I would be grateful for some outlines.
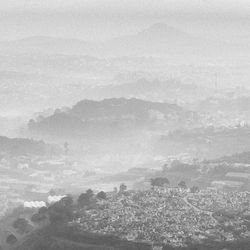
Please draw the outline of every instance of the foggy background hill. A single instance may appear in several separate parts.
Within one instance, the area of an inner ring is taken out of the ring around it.
[[[62,153],[62,152],[61,148],[56,145],[48,144],[44,143],[43,141],[39,141],[23,138],[10,138],[2,136],[0,136],[0,150],[1,154],[3,154],[1,157],[6,154],[9,155],[13,156],[34,155],[40,156],[58,154]]]
[[[36,36],[10,41],[0,41],[0,50],[2,54],[11,54],[15,53],[20,54],[24,53],[29,54],[35,54],[39,53],[46,54],[63,54],[70,55],[74,54],[96,56],[122,56],[126,55],[133,56],[157,56],[166,57],[171,62],[177,61],[180,62],[185,57],[186,62],[202,61],[206,56],[206,60],[215,61],[215,59],[219,60],[228,59],[233,60],[237,55],[237,60],[246,53],[249,53],[250,49],[247,44],[238,44],[230,41],[226,42],[203,38],[180,30],[164,23],[156,23],[146,29],[134,34],[123,36],[102,41],[95,40],[95,41],[44,36]]]

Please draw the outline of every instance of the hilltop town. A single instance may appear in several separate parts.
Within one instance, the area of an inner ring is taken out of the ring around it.
[[[24,227],[22,223],[21,226],[27,229],[20,233],[20,229],[11,228],[17,240],[14,243],[8,242],[9,247],[19,246],[21,239],[25,236],[32,234],[35,230],[50,226],[54,227],[62,224],[64,228],[72,227],[79,233],[91,233],[97,237],[115,237],[121,241],[136,244],[146,244],[149,249],[191,249],[190,246],[209,243],[232,244],[239,241],[248,241],[250,237],[250,211],[249,207],[250,199],[250,192],[246,191],[238,192],[227,192],[213,188],[200,189],[196,187],[188,188],[184,182],[180,182],[178,186],[174,187],[169,185],[166,179],[160,177],[151,180],[152,185],[150,189],[142,191],[128,190],[126,184],[121,184],[119,188],[111,192],[102,192],[95,193],[90,189],[78,196],[65,195],[63,196],[50,196],[49,200],[45,203],[36,204],[37,207],[28,204],[24,205],[16,220],[25,219]],[[72,242],[79,242],[75,238]]]

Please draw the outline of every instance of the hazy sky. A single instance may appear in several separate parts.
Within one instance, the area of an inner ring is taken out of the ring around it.
[[[162,9],[172,11],[206,11],[218,11],[229,12],[246,11],[246,6],[250,4],[248,0],[156,0],[97,0],[1,0],[0,5],[2,10],[43,10],[64,10],[68,11],[70,9],[75,10],[79,10],[81,8],[86,10],[97,9],[104,11],[117,10],[117,9],[125,11],[130,10],[147,10],[153,11]]]
[[[249,24],[250,8],[250,0],[0,0],[0,29],[1,39],[12,39],[34,35],[44,35],[74,37],[85,39],[107,38],[136,32],[156,22],[164,22],[184,29],[191,32],[198,32],[208,35],[218,28],[218,35],[222,32],[230,34],[230,29],[234,28],[235,32],[243,35]]]

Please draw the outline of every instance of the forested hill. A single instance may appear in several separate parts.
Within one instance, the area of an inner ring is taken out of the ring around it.
[[[129,115],[133,116],[138,119],[148,119],[149,117],[148,111],[153,110],[160,112],[165,115],[176,112],[177,113],[182,113],[183,109],[174,104],[165,103],[153,102],[146,101],[134,98],[130,99],[122,98],[112,98],[110,99],[105,99],[101,101],[96,101],[84,100],[79,102],[70,110],[69,114],[75,115],[84,119],[98,119],[96,118],[102,119],[116,117],[121,117],[121,118],[125,115]]]
[[[108,130],[112,132],[124,130],[128,129],[132,130],[141,127],[146,128],[154,126],[154,127],[161,122],[161,126],[184,126],[185,122],[190,123],[194,116],[194,112],[187,111],[180,107],[174,104],[155,102],[146,101],[134,98],[129,99],[123,98],[112,98],[110,99],[105,99],[101,101],[83,100],[79,102],[71,108],[62,110],[58,109],[53,115],[46,117],[40,117],[36,120],[30,120],[29,125],[29,130],[33,132],[41,132],[49,134],[57,134],[61,136],[68,134],[81,134],[84,132],[88,131],[88,133]]]

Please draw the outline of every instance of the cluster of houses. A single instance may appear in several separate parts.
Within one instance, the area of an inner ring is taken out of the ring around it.
[[[191,240],[195,240],[199,241],[204,239],[221,237],[222,231],[216,220],[208,213],[194,207],[188,203],[185,199],[190,191],[177,188],[166,188],[161,190],[133,191],[129,191],[124,194],[109,193],[107,200],[100,202],[99,207],[95,209],[87,210],[84,215],[78,222],[82,229],[96,233],[109,234],[113,234],[128,240],[137,241],[149,242],[158,246],[168,245],[177,246],[185,246]]]

